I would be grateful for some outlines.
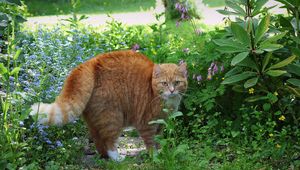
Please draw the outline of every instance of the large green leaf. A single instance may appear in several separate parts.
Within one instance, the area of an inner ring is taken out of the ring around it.
[[[254,16],[260,13],[261,8],[266,4],[268,0],[259,0],[255,2],[255,7],[252,13],[253,17]]]
[[[212,41],[214,42],[214,43],[220,46],[227,46],[232,47],[239,48],[243,45],[237,41],[235,41],[231,39],[217,39]]]
[[[242,61],[248,56],[249,52],[243,52],[241,53],[240,53],[233,58],[231,62],[231,66],[232,64],[233,66],[241,62]]]
[[[224,77],[226,78],[241,72],[242,70],[242,68],[240,67],[234,67],[234,68],[227,72]]]
[[[294,94],[295,94],[296,97],[300,97],[300,88],[294,88],[290,86],[286,86],[288,90]]]
[[[297,56],[292,55],[294,56],[289,57],[286,59],[280,62],[269,67],[268,70],[273,69],[275,69],[283,67],[291,63],[296,57]]]
[[[239,48],[231,46],[220,46],[216,48],[218,49],[217,50],[221,52],[222,53],[228,53],[243,52],[250,50],[242,47]]]
[[[254,72],[246,72],[239,74],[226,78],[225,79],[221,84],[230,84],[238,82],[246,79],[250,77],[256,76],[256,73]]]
[[[231,29],[234,36],[237,40],[248,47],[249,45],[250,47],[250,39],[248,34],[244,28],[238,24],[233,22],[231,24]]]
[[[237,3],[227,0],[226,2],[225,0],[226,6],[227,6],[234,10],[235,12],[241,16],[246,16],[246,13],[244,9],[240,7]]]
[[[264,58],[263,62],[262,65],[263,63],[262,67],[262,71],[263,73],[270,60],[272,56],[272,53],[268,53]]]
[[[295,86],[300,87],[300,80],[299,79],[291,78],[292,79],[288,79],[287,82],[289,82],[291,84]]]
[[[270,15],[266,15],[261,21],[258,26],[255,33],[255,44],[256,44],[260,41],[264,34],[268,31],[270,20]]]
[[[238,13],[225,10],[217,10],[217,12],[221,13],[219,14],[228,15],[240,15]]]
[[[284,32],[280,33],[271,37],[269,37],[261,43],[261,45],[273,43],[282,38],[287,34],[287,32]]]
[[[258,81],[258,77],[254,77],[256,78],[252,78],[248,80],[244,83],[244,87],[247,88],[249,88],[256,85]]]
[[[286,73],[288,73],[284,70],[270,70],[265,73],[273,77],[277,77],[282,75]]]
[[[298,76],[300,76],[300,63],[296,64],[291,64],[287,66],[287,71],[291,73],[296,74]]]
[[[281,44],[271,44],[267,43],[265,44],[261,44],[259,48],[262,50],[269,52],[277,50],[283,47]]]
[[[256,64],[250,57],[246,57],[246,58],[236,65],[241,66],[251,68],[257,71],[259,71],[259,70]]]

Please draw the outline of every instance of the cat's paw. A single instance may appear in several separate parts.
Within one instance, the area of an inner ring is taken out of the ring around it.
[[[125,158],[125,156],[123,155],[119,155],[118,151],[116,150],[109,150],[108,153],[109,158],[117,162],[120,162],[124,160]]]

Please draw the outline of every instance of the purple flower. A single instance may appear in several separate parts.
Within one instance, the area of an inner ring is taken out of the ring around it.
[[[202,34],[202,30],[198,28],[198,29],[195,30],[196,35],[198,35]]]
[[[134,44],[132,48],[133,51],[136,51],[141,48],[140,47],[138,44]]]
[[[179,27],[180,23],[179,21],[176,21],[176,27]]]
[[[199,74],[196,78],[198,82],[202,81],[202,76],[200,75]]]
[[[181,4],[177,2],[175,5],[175,8],[178,10],[182,9],[181,8]]]
[[[183,52],[188,53],[190,52],[189,48],[185,48],[184,47]]]
[[[213,68],[213,74],[217,73],[218,71],[218,67],[216,63]]]

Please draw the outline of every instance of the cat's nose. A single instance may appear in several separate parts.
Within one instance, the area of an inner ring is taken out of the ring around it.
[[[169,86],[169,90],[172,94],[175,90],[175,89],[172,85],[170,88]]]

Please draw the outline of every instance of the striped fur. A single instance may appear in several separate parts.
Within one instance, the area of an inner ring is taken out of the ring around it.
[[[157,65],[152,62],[145,56],[139,53],[131,51],[117,51],[99,55],[80,65],[74,69],[65,81],[64,86],[60,94],[52,104],[46,104],[42,103],[33,105],[31,115],[35,115],[38,113],[39,123],[53,125],[51,124],[62,125],[73,120],[82,114],[87,124],[98,151],[104,157],[110,157],[113,159],[119,159],[117,148],[115,144],[119,135],[124,127],[133,126],[138,130],[148,149],[154,147],[155,143],[153,139],[154,135],[158,133],[159,129],[157,125],[148,125],[149,121],[161,118],[165,118],[166,115],[162,112],[163,104],[171,110],[177,110],[182,95],[186,90],[187,86],[186,69],[186,65],[166,64]]]

